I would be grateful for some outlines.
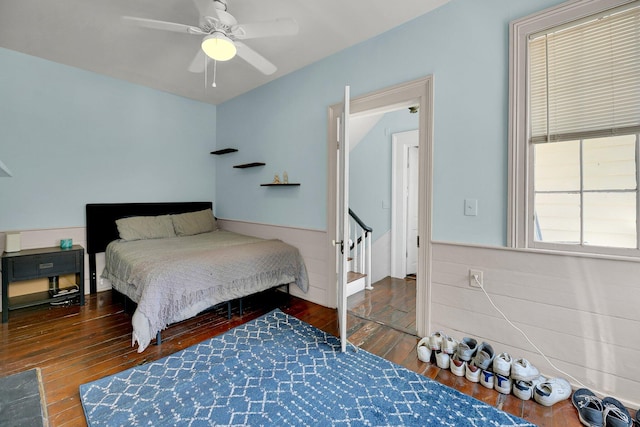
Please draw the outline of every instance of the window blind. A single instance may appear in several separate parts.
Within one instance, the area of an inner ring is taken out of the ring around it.
[[[636,1],[623,10],[585,20],[577,25],[533,37],[529,41],[529,92],[530,142],[534,143],[563,141],[639,133],[640,128],[640,3]]]

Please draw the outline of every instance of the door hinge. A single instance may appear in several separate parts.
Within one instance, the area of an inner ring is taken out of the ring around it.
[[[417,247],[420,248],[420,245],[419,236],[417,236]]]

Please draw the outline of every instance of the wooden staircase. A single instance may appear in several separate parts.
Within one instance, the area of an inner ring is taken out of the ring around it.
[[[347,274],[347,296],[352,295],[365,289],[366,285],[366,281],[367,275],[362,273],[358,273],[350,270]]]
[[[347,285],[347,297],[365,289],[373,289],[371,286],[371,257],[372,235],[373,229],[365,224],[350,208],[349,213],[350,218],[348,231],[349,239],[349,244],[345,246],[349,252],[348,262]]]

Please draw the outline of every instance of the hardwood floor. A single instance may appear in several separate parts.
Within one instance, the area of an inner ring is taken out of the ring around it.
[[[226,331],[278,307],[290,314],[325,331],[335,335],[338,329],[336,311],[293,297],[289,298],[282,293],[270,292],[248,299],[245,303],[245,315],[239,316],[237,304],[232,319],[227,320],[225,308],[213,310],[173,326],[163,332],[163,343],[159,346],[152,345],[140,355],[131,345],[130,315],[124,312],[122,304],[112,295],[111,290],[88,296],[85,307],[43,307],[19,310],[10,312],[9,323],[2,324],[0,340],[0,377],[36,367],[41,368],[48,407],[50,426],[86,426],[78,390],[79,385],[165,356]],[[506,396],[455,376],[431,364],[418,361],[416,352],[417,337],[353,315],[348,318],[348,330],[351,343],[490,404],[542,426],[581,426],[571,401],[565,401],[547,409],[531,401],[524,402],[511,395]]]
[[[374,290],[362,291],[348,297],[348,311],[355,316],[381,323],[409,334],[416,335],[416,279],[401,279],[386,277],[372,285]]]

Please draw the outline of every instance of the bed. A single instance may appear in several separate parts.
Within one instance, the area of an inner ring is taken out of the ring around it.
[[[212,202],[190,202],[184,203],[86,204],[87,250],[89,257],[91,293],[97,290],[96,254],[105,252],[105,269],[100,276],[110,281],[113,288],[137,304],[132,320],[132,344],[138,343],[138,351],[142,352],[159,333],[169,325],[189,318],[211,307],[279,286],[294,283],[305,293],[309,287],[305,263],[296,248],[276,239],[262,239],[218,229],[211,210]]]

